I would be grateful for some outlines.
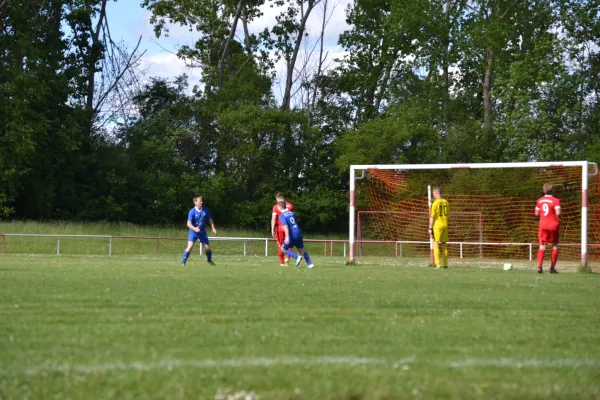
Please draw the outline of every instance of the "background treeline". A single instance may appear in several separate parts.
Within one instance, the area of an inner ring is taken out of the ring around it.
[[[156,35],[165,34],[168,21],[190,26],[202,34],[194,47],[180,47],[178,55],[202,70],[202,83],[191,91],[184,76],[170,82],[141,75],[137,68],[142,52],[111,37],[105,0],[0,0],[0,217],[14,219],[109,220],[148,224],[182,224],[194,193],[204,194],[218,224],[266,230],[275,192],[283,191],[296,205],[304,229],[311,232],[338,232],[347,230],[348,166],[353,163],[422,163],[600,159],[600,3],[594,0],[533,1],[521,0],[357,0],[344,11],[329,0],[144,0],[141,6],[152,12]],[[319,40],[308,46],[308,16],[322,18],[321,32],[309,32],[317,38],[326,37],[331,13],[345,12],[350,29],[339,36],[338,42],[348,54],[334,63]],[[282,11],[274,25],[255,35],[248,29],[267,2]],[[276,65],[284,65],[284,72],[278,76]]]

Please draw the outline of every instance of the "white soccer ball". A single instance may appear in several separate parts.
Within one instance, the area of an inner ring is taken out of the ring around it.
[[[504,270],[507,271],[512,270],[513,268],[512,264],[510,263],[505,263],[503,267]]]

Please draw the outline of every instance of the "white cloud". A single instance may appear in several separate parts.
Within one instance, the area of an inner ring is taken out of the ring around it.
[[[332,38],[336,39],[331,43],[337,43],[340,34],[351,28],[346,22],[346,14],[345,10],[347,5],[353,2],[349,0],[329,0],[327,6],[325,36],[328,38]],[[322,1],[313,11],[307,22],[307,30],[310,36],[319,37],[322,28],[324,5]]]
[[[325,43],[337,43],[338,36],[344,31],[349,29],[349,25],[345,22],[346,16],[345,10],[348,4],[352,4],[352,0],[328,0],[327,11],[326,13],[327,23],[325,30]],[[271,3],[266,3],[259,9],[264,15],[250,22],[248,28],[250,32],[256,34],[263,31],[266,28],[271,29],[276,23],[276,17],[286,10],[285,6],[280,7],[276,6]],[[306,31],[310,37],[318,38],[321,32],[324,7],[324,0],[322,0],[312,11],[307,21]],[[236,35],[243,38],[243,27],[240,25],[237,30]]]
[[[183,26],[177,23],[169,23],[168,19],[164,26],[169,32],[163,32],[158,40],[168,42],[183,42],[187,44],[193,43],[200,37],[200,33],[194,29],[194,26],[188,26],[190,25]],[[137,28],[138,35],[141,35],[146,38],[155,38],[154,27],[150,21],[152,17],[152,13],[149,11],[145,11],[143,17],[139,22]]]
[[[250,33],[257,34],[261,32],[266,28],[270,29],[276,22],[276,18],[284,9],[284,7],[280,7],[268,2],[266,2],[259,8],[263,15],[255,19],[248,24],[248,29]],[[236,34],[243,35],[243,26],[239,24]]]
[[[166,52],[143,56],[140,62],[140,69],[149,77],[160,77],[168,80],[173,81],[175,77],[179,76],[185,73],[188,75],[188,81],[190,85],[190,88],[199,83],[201,76],[201,69],[191,67],[174,54]]]

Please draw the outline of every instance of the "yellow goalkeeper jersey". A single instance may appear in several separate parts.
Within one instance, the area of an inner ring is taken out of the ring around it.
[[[430,217],[434,219],[434,223],[433,227],[434,229],[438,228],[444,228],[448,227],[449,218],[450,210],[449,202],[444,199],[436,199],[432,205],[431,209],[431,213]]]

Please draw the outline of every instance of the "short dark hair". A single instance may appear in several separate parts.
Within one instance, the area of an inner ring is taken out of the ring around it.
[[[441,186],[434,186],[432,189],[432,191],[438,191],[441,195],[442,191],[442,190]]]
[[[280,201],[285,201],[285,197],[284,194],[280,193],[278,193],[276,194],[276,198],[278,201],[282,200]]]
[[[553,190],[553,185],[549,183],[547,183],[543,185],[543,190],[544,194],[551,194]]]

